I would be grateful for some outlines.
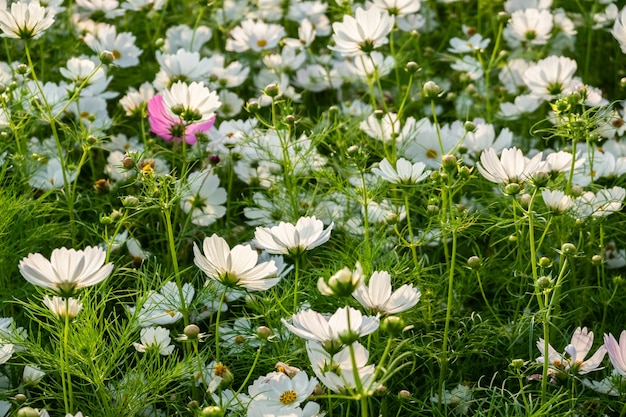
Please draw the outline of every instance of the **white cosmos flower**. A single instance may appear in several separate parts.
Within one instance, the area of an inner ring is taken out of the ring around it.
[[[374,380],[375,372],[375,365],[367,365],[369,357],[369,353],[359,342],[355,342],[351,347],[346,346],[338,352],[333,354],[326,351],[324,346],[315,341],[307,341],[306,348],[309,359],[314,372],[319,380],[327,387],[335,393],[342,393],[349,389],[355,389],[359,384],[356,382],[358,378],[360,384],[369,395],[378,385]]]
[[[398,184],[415,184],[422,181],[430,175],[431,171],[424,171],[426,167],[424,163],[420,162],[413,163],[403,158],[399,158],[396,162],[396,167],[395,169],[385,157],[379,164],[378,168],[373,168],[372,172],[379,176],[387,182]]]
[[[76,299],[71,297],[66,299],[61,297],[55,296],[50,297],[45,295],[42,302],[48,307],[54,316],[63,320],[67,315],[69,319],[74,318],[80,311],[82,308],[82,303]]]
[[[46,8],[42,6],[37,2],[31,2],[27,3],[20,1],[11,4],[10,12],[0,7],[0,29],[5,37],[24,39],[38,38],[42,36],[43,32],[51,26],[54,22],[54,15]]]
[[[572,210],[574,215],[579,218],[600,217],[604,217],[621,210],[623,202],[626,197],[626,190],[618,185],[609,189],[602,189],[595,193],[589,191],[574,199]]]
[[[604,334],[604,346],[605,346],[610,360],[616,372],[625,377],[626,377],[626,330],[623,330],[620,335],[619,344],[612,334]]]
[[[545,45],[551,37],[551,33],[554,25],[553,17],[549,10],[541,10],[531,8],[523,10],[517,10],[511,14],[511,18],[507,26],[504,30],[503,35],[511,48],[516,48],[523,44],[538,45]]]
[[[224,239],[214,234],[210,237],[205,238],[203,244],[203,253],[194,242],[194,263],[210,278],[218,281],[227,286],[236,286],[243,287],[251,291],[265,290],[277,284],[280,278],[276,276],[277,270],[274,260],[258,263],[259,254],[248,245],[237,245],[231,249]]]
[[[388,43],[387,37],[394,25],[394,17],[385,12],[381,12],[379,8],[373,7],[366,10],[359,7],[355,12],[355,18],[349,15],[345,15],[342,22],[336,22],[332,24],[333,30],[333,38],[335,45],[328,48],[346,56],[356,56],[364,53],[368,53],[377,48]]]
[[[620,45],[621,51],[626,55],[626,7],[621,10],[618,17],[615,21],[611,33],[616,40],[617,40]]]
[[[19,262],[19,271],[26,280],[33,284],[66,294],[71,294],[84,287],[95,285],[107,278],[113,270],[113,263],[104,264],[106,257],[106,252],[98,247],[88,247],[83,250],[78,250],[63,248],[54,249],[49,260],[39,253],[30,254]]]
[[[106,51],[111,52],[114,58],[114,64],[119,67],[124,68],[135,66],[139,63],[139,57],[143,51],[135,45],[136,37],[130,32],[122,32],[118,34],[115,26],[111,25],[99,29],[96,35],[89,33],[84,36],[84,41],[90,49],[99,54]]]
[[[220,183],[219,177],[207,170],[196,171],[188,175],[187,187],[180,199],[180,206],[184,212],[190,214],[192,223],[201,226],[209,226],[225,214],[226,209],[223,205],[227,199],[227,194],[225,188],[219,187]]]
[[[133,343],[133,345],[138,352],[145,352],[153,349],[163,356],[171,354],[175,347],[171,342],[170,332],[168,329],[161,327],[149,327],[141,329],[140,334],[141,343]]]
[[[285,30],[281,25],[275,24],[268,24],[260,20],[256,21],[248,19],[241,23],[241,25],[234,28],[230,32],[230,38],[226,40],[226,44],[225,48],[227,51],[240,52],[244,52],[250,50],[257,52],[275,48],[279,42],[286,34]]]
[[[284,373],[280,372],[272,372],[255,380],[248,388],[248,392],[252,400],[249,408],[257,408],[255,407],[268,408],[274,410],[290,410],[298,406],[312,394],[318,382],[315,378],[309,378],[305,371],[299,371],[291,378]]]
[[[595,353],[586,361],[585,358],[589,352],[593,344],[594,337],[592,332],[588,332],[587,328],[578,327],[572,336],[570,344],[566,346],[562,355],[557,352],[551,345],[548,345],[548,359],[550,367],[556,370],[571,372],[577,374],[585,374],[597,370],[603,369],[600,365],[608,349],[604,345],[599,347]],[[540,338],[536,345],[540,352],[544,354],[545,346],[544,340]],[[543,355],[536,359],[540,363],[544,363],[545,359]]]
[[[382,314],[395,314],[406,311],[415,306],[420,299],[421,295],[420,291],[411,284],[405,284],[392,293],[391,278],[390,274],[385,271],[376,271],[372,275],[369,281],[369,287],[362,282],[352,294],[365,308],[377,311]]]
[[[478,171],[489,181],[499,184],[507,184],[514,183],[521,184],[540,168],[542,164],[542,156],[540,152],[531,159],[525,157],[520,149],[514,147],[503,150],[500,159],[492,147],[482,152],[480,159],[480,163],[476,164]]]
[[[153,325],[166,325],[174,323],[180,320],[183,316],[181,312],[189,306],[195,294],[195,290],[189,283],[185,283],[182,288],[182,300],[178,288],[174,282],[166,282],[158,292],[154,291],[150,293],[145,301],[142,305],[137,317],[140,326],[145,327]],[[135,315],[136,307],[131,307],[130,310],[131,315]]]
[[[12,344],[4,344],[0,349],[0,365],[6,363],[11,357],[14,351],[14,345]]]
[[[162,93],[164,106],[174,117],[179,117],[188,122],[201,123],[209,120],[215,116],[215,111],[220,107],[221,103],[216,92],[212,91],[205,87],[203,82],[193,82],[189,85],[181,81],[178,81]]]
[[[524,82],[530,90],[531,95],[540,99],[549,100],[560,96],[571,90],[573,86],[573,76],[577,69],[577,63],[573,59],[561,56],[550,56],[528,67],[522,74],[522,78]]]
[[[270,228],[264,227],[257,227],[255,233],[255,240],[258,246],[272,254],[298,254],[317,247],[328,241],[334,224],[333,222],[325,229],[322,221],[313,216],[299,218],[295,225],[290,223],[280,222],[279,225]]]
[[[403,16],[416,14],[420,10],[421,6],[421,2],[413,0],[372,0],[372,5],[382,11],[385,11],[391,15],[400,17]]]
[[[375,331],[379,325],[379,315],[373,316],[364,316],[357,310],[350,307],[341,307],[331,317],[327,318],[321,314],[309,309],[298,313],[292,316],[292,324],[288,323],[285,319],[282,319],[283,324],[293,333],[302,338],[336,346],[338,342],[346,344],[353,343],[358,337],[367,335]]]
[[[572,205],[573,200],[570,196],[566,195],[563,191],[559,190],[554,190],[542,189],[542,196],[545,204],[548,209],[553,211],[557,213],[563,213],[567,211]]]

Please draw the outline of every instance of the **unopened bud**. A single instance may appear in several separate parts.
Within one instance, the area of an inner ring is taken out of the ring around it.
[[[99,54],[99,58],[102,64],[107,65],[108,65],[114,62],[116,58],[114,53],[110,51],[105,50]]]
[[[263,340],[267,340],[270,337],[272,333],[271,329],[266,326],[258,326],[256,330],[256,335],[259,339]]]
[[[255,112],[259,110],[260,109],[260,105],[258,101],[255,99],[251,99],[247,102],[246,107],[247,111],[250,112]]]
[[[521,188],[520,184],[514,183],[510,183],[506,185],[504,190],[505,194],[510,195],[515,195],[519,193],[521,189]]]
[[[597,266],[602,264],[603,258],[601,255],[597,254],[592,256],[591,261],[593,265]]]
[[[526,208],[529,206],[532,199],[532,197],[530,194],[526,193],[524,193],[524,194],[520,196],[520,205],[525,208]]]
[[[410,73],[416,73],[418,72],[420,68],[418,64],[416,62],[412,61],[411,61],[407,63],[405,69]]]
[[[565,243],[561,246],[561,250],[563,254],[568,255],[572,255],[576,253],[576,247],[574,244],[570,243]]]
[[[464,124],[464,129],[468,132],[474,132],[476,129],[476,124],[471,121],[466,121]]]
[[[481,265],[481,259],[477,256],[471,256],[467,261],[468,266],[473,269],[479,269]]]
[[[539,289],[543,290],[548,289],[552,287],[553,283],[552,279],[548,276],[542,276],[537,279],[537,280],[536,284]]]
[[[450,171],[454,170],[455,172],[457,169],[457,165],[458,161],[455,155],[451,154],[447,154],[442,156],[442,164],[443,168]]]
[[[204,408],[203,407],[201,414],[201,416],[206,417],[221,417],[223,413],[222,414],[222,409],[218,406],[208,406]]]
[[[278,84],[274,83],[267,85],[263,91],[267,96],[272,97],[276,97],[279,93],[279,88]]]
[[[405,400],[411,398],[412,396],[411,392],[407,390],[400,390],[398,393],[398,398],[401,400]]]
[[[38,411],[31,407],[24,407],[17,411],[17,417],[39,417],[39,415],[40,415]]]
[[[439,96],[439,95],[442,91],[441,89],[435,82],[431,81],[427,81],[423,86],[423,94],[425,98],[435,98]]]
[[[16,68],[16,73],[20,75],[24,75],[28,73],[29,71],[29,67],[25,64],[18,64]]]
[[[137,207],[139,204],[140,203],[138,198],[134,196],[132,196],[128,195],[130,196],[125,196],[122,201],[123,205],[126,207]]]
[[[401,318],[397,316],[389,316],[382,320],[380,325],[381,329],[390,335],[393,336],[399,335],[403,331],[406,326],[405,321]]]
[[[199,327],[195,324],[190,324],[185,327],[183,331],[184,335],[188,337],[190,339],[196,339],[200,333],[200,331]]]
[[[539,266],[543,268],[547,268],[551,267],[552,263],[552,261],[547,257],[541,257],[538,262]]]

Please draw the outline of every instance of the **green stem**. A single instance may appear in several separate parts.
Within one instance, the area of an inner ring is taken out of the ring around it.
[[[180,310],[183,316],[184,327],[185,326],[189,325],[189,315],[183,290],[183,286],[180,273],[176,248],[170,212],[169,210],[170,206],[166,205],[162,211],[166,226],[168,245],[176,282],[179,294],[180,302],[181,303]]]
[[[215,362],[219,364],[220,353],[219,332],[219,328],[221,317],[221,313],[222,307],[224,303],[226,295],[226,288],[225,288],[221,295],[216,315],[215,330]]]
[[[66,413],[72,413],[73,407],[73,391],[71,379],[71,374],[69,362],[69,328],[70,324],[69,311],[69,298],[65,298],[65,315],[64,320],[63,343],[63,356],[64,368],[66,375],[65,382],[67,386],[67,392],[64,392],[64,398]]]
[[[300,255],[296,255],[294,262],[294,277],[293,300],[293,314],[297,314],[298,304],[298,293],[300,265]]]

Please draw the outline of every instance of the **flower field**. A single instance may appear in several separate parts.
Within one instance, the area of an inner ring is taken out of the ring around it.
[[[0,416],[105,417],[134,416],[359,417],[432,416],[626,416],[626,140],[626,2],[619,0],[209,0],[0,0]]]

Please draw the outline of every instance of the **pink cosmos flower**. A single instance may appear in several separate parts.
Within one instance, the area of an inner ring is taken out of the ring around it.
[[[168,141],[176,140],[181,142],[184,137],[187,144],[195,144],[196,140],[196,134],[206,132],[211,129],[215,121],[215,115],[206,121],[198,123],[187,123],[182,118],[174,116],[165,108],[163,96],[159,94],[154,96],[148,103],[148,119],[153,133]]]

